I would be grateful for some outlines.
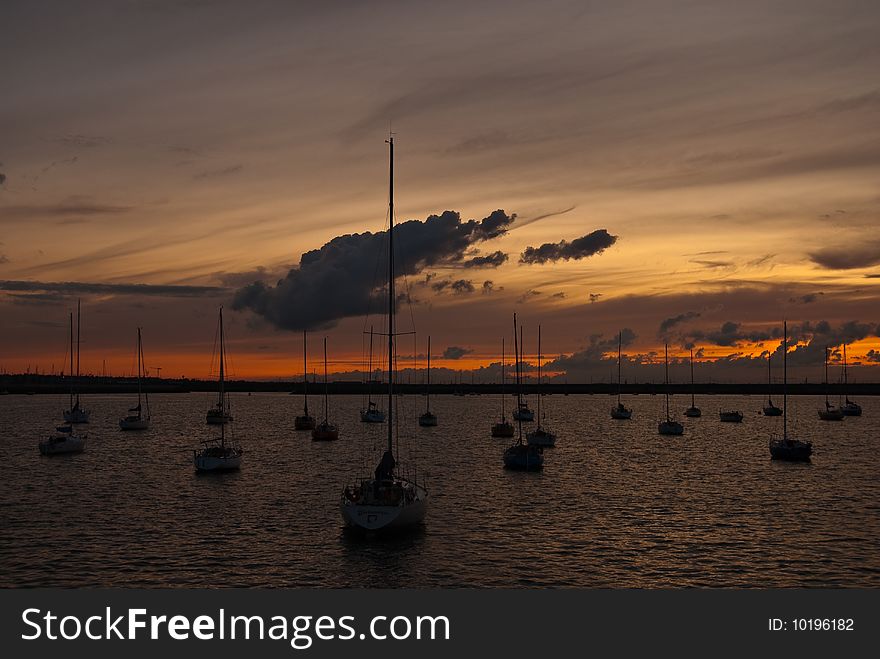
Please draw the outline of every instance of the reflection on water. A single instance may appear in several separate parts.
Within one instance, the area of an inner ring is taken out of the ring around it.
[[[367,537],[343,530],[338,505],[343,483],[373,470],[384,440],[385,426],[359,423],[360,397],[334,397],[330,402],[343,439],[317,444],[291,426],[301,400],[281,394],[233,395],[235,434],[245,448],[243,469],[239,473],[197,476],[192,469],[192,448],[217,430],[204,425],[204,394],[154,396],[154,427],[143,433],[122,433],[115,427],[131,396],[90,396],[92,415],[87,452],[76,456],[40,457],[36,444],[60,419],[64,396],[0,396],[0,445],[5,463],[0,514],[0,586],[466,587],[880,586],[878,495],[880,400],[862,399],[865,415],[834,424],[818,422],[813,398],[791,398],[793,434],[815,443],[811,465],[771,462],[766,444],[771,433],[781,431],[781,420],[760,417],[761,397],[702,397],[703,418],[686,420],[684,437],[659,437],[657,429],[663,397],[632,396],[633,421],[612,421],[609,416],[611,396],[549,396],[543,399],[560,442],[547,451],[544,473],[513,473],[502,469],[501,453],[509,441],[488,436],[498,411],[497,396],[432,398],[440,426],[417,429],[415,422],[424,402],[421,397],[401,398],[401,410],[413,429],[400,454],[432,491],[426,526],[412,533]],[[743,424],[720,424],[718,408],[743,410]],[[673,409],[686,408],[690,397],[675,396]]]

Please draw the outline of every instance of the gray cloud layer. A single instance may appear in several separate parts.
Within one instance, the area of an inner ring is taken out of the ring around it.
[[[576,260],[589,257],[600,253],[617,242],[618,236],[610,235],[606,229],[599,229],[570,242],[565,240],[555,243],[546,243],[537,248],[529,246],[521,254],[520,263],[529,264],[542,264],[564,260]]]

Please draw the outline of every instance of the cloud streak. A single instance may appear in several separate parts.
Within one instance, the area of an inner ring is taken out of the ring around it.
[[[555,243],[545,243],[538,247],[528,247],[521,253],[520,264],[543,264],[555,262],[562,260],[578,260],[600,254],[617,242],[618,236],[610,235],[606,229],[599,229],[570,242],[565,240]]]

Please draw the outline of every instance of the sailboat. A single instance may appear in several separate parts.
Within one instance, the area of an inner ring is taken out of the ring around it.
[[[369,360],[367,389],[368,403],[366,408],[360,411],[360,417],[362,422],[369,423],[383,423],[385,420],[385,413],[379,409],[377,403],[372,400],[372,384],[373,374],[372,363],[373,341],[373,329],[371,325],[370,332],[370,339]]]
[[[431,339],[428,335],[428,343],[426,383],[426,410],[419,418],[419,425],[423,427],[432,427],[437,426],[438,422],[437,417],[430,409],[430,369],[431,347]]]
[[[56,427],[55,432],[38,443],[38,449],[42,455],[51,455],[82,452],[85,448],[86,434],[76,432],[72,424],[65,425]],[[73,315],[71,311],[70,316],[70,372],[72,375],[74,367],[73,344]],[[71,409],[74,409],[74,399],[72,377],[71,386],[70,401]]]
[[[387,446],[371,478],[364,478],[343,488],[340,504],[341,515],[346,525],[359,529],[372,531],[416,525],[422,522],[426,513],[429,493],[426,487],[415,479],[404,476],[394,454],[395,425],[393,417],[394,387],[395,292],[394,247],[393,136],[389,136],[389,196],[388,219],[388,383],[387,401],[388,405]]]
[[[202,441],[202,448],[193,452],[193,460],[196,471],[201,472],[216,472],[236,470],[240,468],[243,451],[231,436],[231,425],[229,432],[231,437],[227,438],[227,422],[233,419],[229,413],[228,400],[225,390],[225,340],[223,326],[223,309],[221,305],[219,312],[219,396],[216,410],[219,418],[227,420],[219,422],[220,428],[220,437]]]
[[[767,405],[763,407],[762,411],[765,416],[780,416],[783,414],[783,410],[773,404],[771,393],[772,393],[772,379],[771,364],[772,352],[768,352],[768,400]]]
[[[339,437],[338,427],[329,421],[329,406],[328,383],[327,358],[327,341],[325,336],[323,343],[324,357],[324,420],[312,430],[312,439],[316,441],[328,441],[337,440]]]
[[[619,332],[617,364],[617,405],[611,409],[611,418],[619,420],[629,420],[632,416],[632,410],[626,407],[621,401],[621,360],[622,338],[622,332]]]
[[[660,435],[682,435],[684,429],[682,424],[670,418],[669,407],[669,389],[668,366],[668,344],[665,344],[665,395],[666,419],[658,424],[658,430]]]
[[[517,406],[513,413],[513,420],[520,422],[530,422],[534,421],[535,417],[534,411],[530,409],[522,394],[520,389],[521,371],[520,363],[518,357],[517,366],[518,381],[517,402]],[[523,346],[522,333],[522,329],[520,326],[519,343],[520,350]],[[516,335],[515,338],[515,345],[516,343]],[[520,354],[517,349],[517,354]]]
[[[303,414],[295,417],[294,426],[296,431],[313,430],[316,426],[316,422],[314,417],[310,415],[308,407],[308,382],[306,333],[304,329],[303,334],[303,360],[304,368],[303,372],[304,376],[303,387],[304,398],[303,403],[304,403]]]
[[[223,425],[234,420],[231,411],[230,402],[224,388],[225,364],[225,353],[222,314],[222,307],[221,305],[219,317],[220,360],[220,371],[218,399],[216,405],[208,410],[206,414],[206,420],[207,424],[216,425]]]
[[[844,418],[844,414],[841,408],[831,405],[828,395],[828,355],[829,351],[826,346],[825,351],[824,370],[825,368],[825,409],[819,409],[818,413],[820,420],[827,421],[842,421]]]
[[[847,361],[846,350],[846,343],[844,343],[843,348],[844,368],[843,372],[844,382],[844,391],[845,403],[841,408],[841,410],[845,416],[862,416],[862,409],[859,404],[849,400],[848,395]]]
[[[144,365],[141,330],[140,326],[137,330],[137,373],[138,401],[137,406],[128,410],[129,414],[119,420],[119,425],[121,430],[144,430],[149,428],[150,422],[150,411],[148,395],[142,392],[142,378],[144,371]]]
[[[693,348],[690,349],[690,364],[691,386],[691,406],[685,410],[684,415],[689,418],[696,418],[701,417],[701,410],[695,404],[695,394],[694,371],[694,355]]]
[[[809,461],[812,451],[812,444],[808,441],[789,438],[787,432],[787,323],[784,323],[783,352],[783,365],[784,369],[783,388],[783,438],[770,438],[769,447],[772,459],[791,461]]]
[[[546,421],[546,413],[542,417],[541,410],[541,400],[542,396],[541,389],[542,381],[541,372],[542,362],[541,339],[541,327],[539,324],[538,329],[538,387],[537,404],[538,424],[535,430],[527,434],[526,438],[528,445],[534,446],[549,447],[555,446],[557,437],[555,433],[548,431],[544,425]]]
[[[517,442],[505,450],[503,456],[504,466],[509,469],[526,470],[537,470],[543,467],[544,459],[542,447],[523,443],[522,418],[516,418],[517,422],[518,434]],[[521,363],[519,347],[517,340],[517,327],[516,312],[513,317],[514,327],[515,350],[516,366],[516,381],[517,411],[523,408],[521,389]]]
[[[63,413],[64,420],[69,424],[89,423],[90,411],[82,407],[80,401],[80,396],[78,391],[74,392],[73,384],[74,380],[78,383],[80,376],[80,349],[81,345],[80,338],[81,304],[78,298],[77,304],[76,339],[76,368],[75,379],[71,382],[70,408]],[[71,313],[70,329],[71,371],[71,375],[73,375],[73,322]]]
[[[491,432],[492,437],[507,438],[514,436],[514,426],[506,420],[505,407],[505,347],[504,340],[502,337],[501,383],[501,415],[499,421],[492,425]]]

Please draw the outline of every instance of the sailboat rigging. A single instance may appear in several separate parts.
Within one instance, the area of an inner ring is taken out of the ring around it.
[[[662,435],[682,435],[684,429],[682,424],[676,421],[671,419],[669,407],[669,388],[668,365],[668,344],[665,344],[665,399],[666,419],[658,424],[658,432]]]
[[[619,332],[618,341],[617,370],[617,405],[611,409],[611,418],[619,420],[629,420],[632,416],[632,410],[626,407],[621,400],[621,366],[622,344],[622,332]]]
[[[503,456],[504,466],[509,469],[523,470],[527,471],[540,469],[543,467],[544,459],[542,447],[528,444],[523,441],[522,424],[524,420],[520,417],[516,417],[518,432],[517,442],[505,450]],[[517,323],[516,312],[513,316],[515,347],[516,380],[517,410],[521,410],[524,404],[522,400],[520,344],[517,340]]]
[[[836,407],[831,404],[829,400],[828,362],[829,350],[826,345],[825,352],[824,367],[825,405],[825,409],[819,409],[818,413],[820,420],[827,421],[842,421],[845,415],[840,407]]]
[[[691,418],[696,418],[701,417],[701,410],[695,404],[695,392],[694,369],[694,355],[693,348],[690,349],[690,368],[691,390],[691,406],[685,410],[685,416]]]
[[[139,326],[137,329],[137,377],[138,399],[137,406],[128,410],[129,414],[125,417],[119,420],[119,425],[121,430],[144,430],[149,428],[150,422],[150,410],[148,394],[142,392],[142,378],[144,374],[144,365],[142,339],[142,330]]]
[[[373,328],[371,325],[369,334],[370,338],[369,349],[369,357],[367,379],[367,406],[360,411],[360,417],[362,422],[369,423],[383,423],[385,420],[385,414],[372,399],[372,393],[373,371],[372,365],[373,345]]]
[[[791,461],[809,461],[812,451],[812,444],[808,441],[789,438],[787,431],[787,322],[784,322],[783,342],[782,346],[783,352],[783,438],[770,438],[769,447],[772,459]]]
[[[492,425],[491,432],[492,437],[499,437],[508,438],[514,436],[514,426],[506,420],[505,407],[505,345],[504,338],[502,338],[501,380],[501,415],[499,421]]]
[[[310,415],[308,405],[308,381],[307,358],[307,354],[306,331],[304,329],[303,334],[303,414],[295,417],[294,426],[297,431],[313,430],[316,426],[316,422],[314,417]]]
[[[858,403],[851,401],[848,397],[847,355],[846,350],[846,342],[843,345],[843,372],[844,394],[844,404],[841,408],[841,410],[845,416],[862,416],[862,408]]]
[[[76,355],[75,378],[72,378],[70,400],[70,406],[68,410],[64,411],[63,416],[65,421],[70,424],[74,424],[89,423],[90,411],[81,406],[79,390],[74,388],[74,383],[79,384],[81,373],[80,368],[81,346],[80,334],[81,330],[81,302],[78,298],[77,303],[76,336]],[[72,313],[71,316],[70,334],[71,340],[71,374],[73,377],[73,330]]]
[[[542,391],[542,377],[541,373],[542,361],[541,338],[541,324],[538,327],[538,369],[537,406],[538,424],[535,430],[527,434],[526,440],[529,445],[548,447],[555,446],[557,437],[556,434],[547,430],[545,425],[546,419],[546,411],[542,417],[541,407]]]
[[[387,402],[388,408],[387,445],[372,477],[359,479],[357,483],[346,485],[343,489],[340,502],[340,511],[345,524],[353,528],[372,531],[416,525],[422,522],[426,513],[429,494],[427,488],[416,480],[403,475],[394,453],[395,445],[394,395],[395,373],[394,367],[395,347],[395,318],[394,217],[394,137],[389,135],[389,169],[388,238],[387,308],[388,322],[388,381]]]
[[[312,430],[312,439],[316,441],[331,441],[339,438],[339,431],[337,426],[329,422],[329,403],[328,380],[327,353],[327,340],[325,336],[323,341],[324,363],[324,420]]]
[[[767,405],[763,407],[762,411],[765,416],[780,416],[783,414],[783,410],[774,404],[772,398],[772,373],[771,369],[772,357],[772,352],[768,352],[767,360],[768,364],[768,396]]]
[[[431,343],[431,337],[428,335],[427,350],[427,361],[426,384],[426,411],[419,416],[419,425],[423,427],[433,427],[438,425],[438,420],[436,415],[431,411],[430,404],[430,379]]]

